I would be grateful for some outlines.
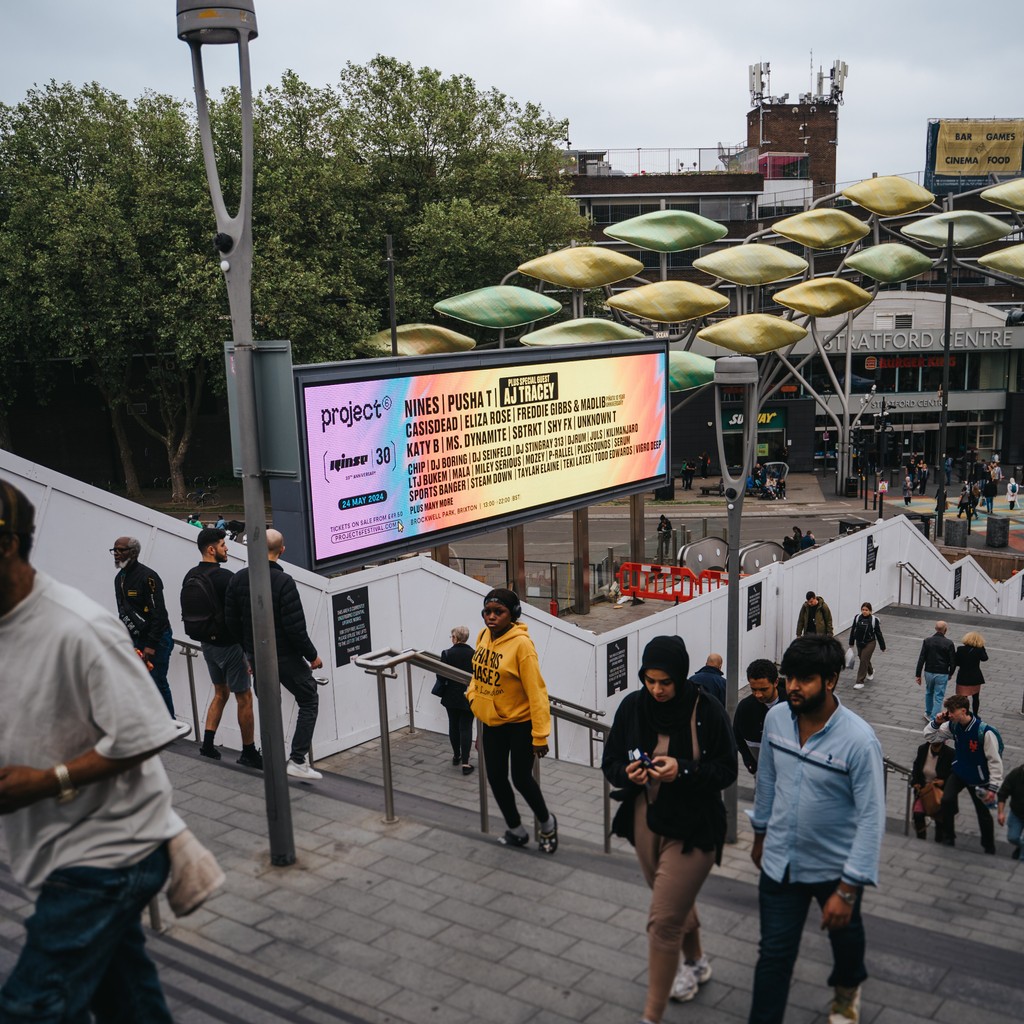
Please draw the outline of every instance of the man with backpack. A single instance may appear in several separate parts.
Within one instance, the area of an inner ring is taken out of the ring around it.
[[[215,744],[215,735],[231,693],[235,694],[239,728],[244,746],[236,764],[262,770],[262,756],[255,746],[253,699],[249,666],[240,644],[227,628],[224,613],[225,593],[234,573],[222,567],[228,557],[225,529],[203,528],[196,539],[202,560],[185,575],[181,589],[180,602],[185,632],[191,638],[200,642],[215,693],[208,709],[200,755],[218,760],[222,757]]]
[[[952,695],[945,700],[944,709],[924,729],[925,738],[953,737],[955,755],[952,773],[944,786],[938,821],[942,826],[944,845],[955,846],[955,817],[958,811],[958,794],[966,789],[974,805],[980,829],[982,846],[986,854],[995,854],[993,812],[997,803],[997,794],[1003,779],[1003,741],[998,731],[970,712],[970,699],[963,695]]]

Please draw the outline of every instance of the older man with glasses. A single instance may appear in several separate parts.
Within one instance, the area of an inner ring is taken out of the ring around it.
[[[134,646],[145,663],[173,719],[175,715],[172,696],[167,676],[173,645],[173,637],[164,600],[162,580],[156,572],[138,561],[142,546],[136,538],[119,537],[110,550],[118,571],[113,582],[118,615],[128,632]]]

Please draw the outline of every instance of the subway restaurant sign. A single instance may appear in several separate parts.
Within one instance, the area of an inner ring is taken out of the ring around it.
[[[758,427],[759,431],[785,430],[786,426],[786,409],[779,410],[763,411],[758,414]],[[723,410],[721,415],[723,432],[738,431],[743,427],[744,413],[739,410],[735,411]]]

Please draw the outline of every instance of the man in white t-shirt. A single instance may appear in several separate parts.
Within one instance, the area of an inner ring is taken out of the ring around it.
[[[171,787],[160,760],[153,755],[179,735],[141,661],[126,643],[119,619],[80,592],[34,570],[28,561],[34,530],[34,507],[19,490],[0,480],[0,738],[0,819],[4,824],[12,875],[37,897],[20,958],[0,990],[0,1019],[44,1022],[88,1019],[90,1010],[98,1022],[130,1020],[158,1024],[171,1021],[153,962],[145,952],[140,913],[165,882],[169,868],[168,841],[186,828],[171,806]]]

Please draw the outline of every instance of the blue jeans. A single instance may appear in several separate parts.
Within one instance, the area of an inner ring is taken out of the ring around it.
[[[26,923],[27,937],[19,959],[0,992],[0,1024],[89,1024],[95,1014],[95,1024],[172,1024],[153,961],[146,954],[140,913],[164,884],[170,866],[166,843],[136,865],[121,869],[75,867],[57,870],[46,879],[32,915]]]
[[[948,682],[949,675],[944,673],[933,673],[925,671],[924,676],[925,698],[925,710],[929,718],[933,718],[942,710],[945,693]]]
[[[152,659],[153,668],[150,674],[164,701],[172,718],[175,714],[171,692],[167,678],[170,658],[172,653],[174,644],[172,631],[169,627],[159,642]]]
[[[759,956],[755,970],[749,1024],[783,1024],[791,978],[808,912],[812,898],[822,907],[836,889],[839,879],[815,883],[794,883],[785,879],[779,884],[762,871],[759,884],[760,936]],[[859,894],[849,924],[828,933],[832,948],[834,966],[827,982],[829,986],[857,987],[868,977],[864,962],[865,936],[860,909],[861,899]]]
[[[1024,823],[1021,819],[1017,817],[1011,809],[1007,808],[1006,817],[1006,837],[1008,842],[1016,846],[1021,846],[1022,829],[1024,829]]]

